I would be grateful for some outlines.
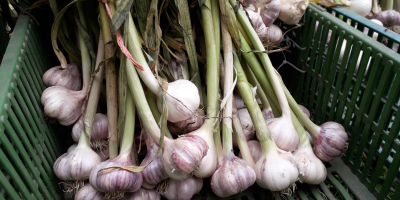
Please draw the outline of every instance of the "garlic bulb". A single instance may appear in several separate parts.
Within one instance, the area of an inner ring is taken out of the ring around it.
[[[77,91],[73,91],[60,86],[53,86],[44,90],[41,97],[41,102],[44,108],[44,112],[48,117],[57,119],[61,125],[67,126],[72,124],[77,121],[77,120],[81,115],[81,109],[83,102],[86,97],[86,90]]]
[[[96,151],[95,151],[98,155],[100,157],[101,161],[102,162],[108,159],[109,157],[109,153],[108,144],[104,149]],[[77,145],[76,143],[72,145],[68,148],[67,153],[71,151],[76,148],[78,144]]]
[[[253,168],[248,165],[243,159],[237,157],[232,153],[225,157],[222,164],[214,173],[211,180],[211,186],[212,190],[217,196],[222,197],[227,197],[238,193],[245,190],[252,185],[253,185],[256,179],[256,175]]]
[[[192,116],[200,104],[200,99],[199,92],[196,86],[191,82],[187,80],[177,80],[168,84],[168,88],[166,98],[166,102],[168,106],[168,121],[173,122],[177,122],[185,120]],[[161,113],[162,110],[161,105],[159,101],[157,105]]]
[[[266,120],[269,130],[277,146],[281,149],[287,151],[293,151],[297,149],[299,141],[299,138],[297,133],[293,125],[290,121],[287,121],[285,117],[281,117],[277,118],[274,118]]]
[[[261,147],[260,142],[259,142],[256,140],[250,140],[246,143],[248,143],[249,149],[252,157],[255,163],[256,162],[257,162],[261,156],[262,155],[262,151]],[[242,157],[241,153],[239,153],[238,157],[242,158]]]
[[[372,6],[372,0],[350,0],[352,1],[345,0],[341,0],[341,2],[348,5],[349,6],[344,8],[348,8],[347,9],[354,12],[364,17],[368,15],[371,10]]]
[[[161,197],[159,193],[154,189],[149,190],[144,188],[140,188],[139,190],[133,193],[125,193],[124,197],[120,200],[154,200],[161,199]]]
[[[104,198],[104,193],[102,193],[96,190],[88,183],[84,185],[85,186],[78,190],[78,191],[75,195],[75,200],[103,200]]]
[[[80,182],[85,180],[89,178],[90,173],[95,166],[99,164],[101,160],[97,153],[92,150],[86,142],[82,141],[77,146],[77,147],[62,155],[56,160],[53,166],[53,170],[58,178],[64,181],[69,181],[75,183],[80,184]],[[65,190],[68,193],[74,193],[80,188],[71,184],[70,188]]]
[[[326,167],[324,165],[314,154],[311,148],[311,146],[307,147],[306,147],[296,150],[293,154],[298,164],[299,168],[299,174],[300,172],[299,179],[302,183],[303,182],[310,184],[318,184],[322,183],[325,179],[327,175]]]
[[[267,26],[268,26],[272,25],[275,20],[278,16],[281,8],[281,4],[280,0],[246,0],[242,3],[247,7],[253,6],[257,9],[260,9],[260,15],[264,24]]]
[[[378,20],[382,22],[382,24],[386,27],[391,27],[396,25],[400,25],[400,13],[394,10],[386,10],[384,11],[383,11],[374,15],[373,18]]]
[[[244,133],[247,141],[253,138],[255,133],[255,128],[250,116],[250,115],[247,109],[239,109],[238,111],[238,115],[241,122]]]
[[[238,110],[239,109],[246,108],[246,106],[243,100],[240,96],[241,95],[234,95],[235,99],[235,104]]]
[[[280,43],[283,38],[283,35],[281,29],[277,26],[273,24],[272,24],[267,27],[264,23],[261,17],[259,8],[258,10],[251,5],[246,9],[246,11],[253,26],[262,43],[268,45],[276,45]]]
[[[268,109],[263,109],[262,112],[264,119],[266,120],[274,118],[274,116],[273,112],[271,108],[266,108]]]
[[[306,10],[308,5],[308,0],[280,0],[281,2],[281,9],[278,18],[285,23],[290,25],[294,25],[299,23],[299,22]]]
[[[284,191],[290,189],[297,180],[299,175],[298,166],[293,156],[290,152],[283,151],[278,148],[270,148],[268,149],[263,149],[263,154],[260,159],[256,163],[255,167],[256,179],[256,183],[263,188],[273,191]],[[273,143],[267,144],[277,147]]]
[[[70,90],[77,91],[81,89],[82,85],[82,81],[80,75],[78,66],[74,63],[68,64],[68,67],[64,69],[60,66],[56,66],[51,68],[45,72],[42,78],[43,82],[46,87],[55,86],[61,86],[66,88]]]
[[[90,184],[97,190],[105,193],[105,198],[122,198],[125,192],[134,192],[140,189],[143,180],[140,172],[132,172],[125,170],[121,169],[117,169],[110,171],[106,171],[100,172],[100,170],[107,168],[119,166],[117,167],[131,166],[133,165],[129,152],[128,154],[121,154],[114,158],[101,163],[96,166],[92,171],[90,175],[89,180]]]
[[[318,131],[320,131],[318,135],[314,136],[314,152],[316,156],[324,162],[328,162],[341,155],[345,149],[348,136],[343,126],[335,122],[326,122],[320,126]]]
[[[203,179],[192,176],[182,180],[167,179],[158,185],[157,190],[162,196],[170,200],[190,200],[193,196],[194,194],[199,193],[203,186]]]
[[[162,151],[159,153],[157,157],[153,160],[153,159],[157,152],[159,147],[150,136],[146,135],[145,134],[146,140],[146,144],[147,152],[146,156],[143,160],[140,165],[143,166],[151,162],[141,173],[143,178],[143,182],[142,187],[146,188],[147,189],[151,189],[155,187],[158,183],[167,178],[168,178],[168,176],[165,171],[163,166],[162,155],[163,155]]]
[[[108,121],[107,116],[101,113],[96,113],[94,118],[93,127],[91,138],[91,141],[106,139],[108,138]],[[78,142],[80,137],[81,131],[83,127],[83,122],[80,118],[75,124],[73,127],[72,132],[72,137],[75,142]]]
[[[186,134],[181,136],[177,139],[172,141],[166,138],[164,139],[163,158],[163,165],[165,171],[171,179],[182,180],[186,178],[195,172],[198,168],[201,163],[203,158],[207,155],[208,146],[205,140],[199,136]]]
[[[187,133],[194,131],[198,129],[202,126],[204,122],[204,117],[203,119],[204,114],[202,110],[197,109],[194,114],[187,119],[186,120],[173,123],[172,122],[168,122],[168,129],[170,130],[171,134],[175,135],[175,136]]]

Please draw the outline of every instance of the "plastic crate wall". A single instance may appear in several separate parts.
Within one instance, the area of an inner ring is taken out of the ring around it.
[[[40,101],[41,94],[45,87],[42,82],[41,76],[51,65],[48,56],[51,51],[51,43],[46,44],[44,38],[42,38],[39,29],[27,15],[21,15],[18,20],[0,67],[0,175],[0,199],[60,199],[60,191],[57,178],[54,174],[52,168],[54,162],[61,153],[59,144],[54,132],[55,128],[45,118],[43,112],[43,108]]]
[[[290,56],[292,62],[306,73],[291,69],[284,75],[284,80],[297,102],[309,108],[312,114],[312,120],[317,124],[321,124],[327,121],[335,121],[343,125],[349,135],[349,145],[347,151],[341,160],[347,165],[341,167],[350,169],[346,171],[334,169],[336,175],[353,196],[350,198],[364,199],[368,198],[375,199],[400,199],[399,177],[400,155],[400,118],[397,114],[400,104],[400,56],[382,44],[337,18],[313,2],[308,8],[306,15],[306,25],[292,37],[300,46]],[[347,40],[342,62],[338,62],[344,39]],[[374,27],[374,23],[367,20],[363,25]],[[333,32],[328,46],[327,44],[329,29]],[[360,52],[363,52],[359,66],[356,67]],[[364,186],[371,195],[367,194],[363,188],[357,188],[359,184]],[[353,15],[350,13],[342,10],[343,15]],[[327,182],[332,180],[328,174]],[[353,181],[352,175],[358,176]],[[342,186],[333,184],[336,188]],[[328,171],[333,171],[328,166]],[[377,27],[378,31],[383,27]],[[342,198],[346,199],[341,192]],[[320,23],[316,27],[316,22]]]

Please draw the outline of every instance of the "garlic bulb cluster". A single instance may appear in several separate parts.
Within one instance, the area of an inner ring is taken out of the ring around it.
[[[133,193],[125,193],[124,197],[120,200],[157,200],[161,199],[161,197],[159,193],[154,189],[149,190],[144,188],[140,188],[139,190]]]
[[[261,10],[256,8],[252,5],[245,9],[253,26],[262,43],[268,45],[276,45],[280,43],[283,38],[283,35],[281,29],[277,26],[273,24],[271,24],[268,26],[265,25],[260,14]]]
[[[65,88],[61,86],[53,86],[44,90],[41,97],[41,102],[44,108],[44,112],[48,117],[53,118],[58,120],[61,125],[68,126],[72,124],[77,121],[77,120],[81,115],[82,111],[81,110],[82,105],[86,97],[86,90],[77,91],[73,91]]]
[[[217,196],[222,197],[227,197],[238,193],[245,190],[252,185],[253,185],[256,179],[256,175],[253,168],[248,165],[243,159],[237,157],[232,153],[225,157],[222,164],[214,173],[211,180],[211,186],[212,190]]]
[[[60,66],[56,66],[51,68],[45,72],[42,78],[43,82],[46,87],[57,86],[61,86],[66,88],[70,90],[76,91],[80,90],[82,86],[82,82],[78,66],[74,63],[68,64],[68,68],[63,68]]]
[[[335,122],[326,122],[319,127],[319,134],[316,136],[314,136],[314,152],[316,156],[324,162],[328,162],[341,155],[346,147],[348,136],[343,126]]]
[[[316,157],[313,152],[310,146],[309,147],[305,147],[297,150],[293,153],[293,155],[297,162],[299,167],[299,180],[302,182],[310,184],[318,184],[322,183],[325,179],[327,175],[326,167],[324,165],[321,160]]]
[[[164,139],[163,158],[163,163],[164,169],[167,174],[170,178],[178,180],[182,180],[186,178],[192,174],[197,170],[203,159],[207,154],[208,146],[205,140],[199,136],[193,135],[187,134],[189,135],[184,135],[173,141]]]
[[[107,139],[108,135],[108,120],[106,115],[101,113],[96,113],[94,118],[93,127],[91,138],[91,141],[103,139]],[[80,134],[82,130],[83,126],[83,122],[82,120],[78,120],[76,124],[73,126],[72,133],[72,137],[75,142],[78,142],[79,140]]]
[[[187,178],[183,180],[180,180],[168,179],[158,185],[157,190],[162,196],[168,199],[173,200],[173,199],[180,200],[190,200],[193,196],[194,194],[199,193],[203,186],[203,179],[192,176]]]
[[[147,152],[146,156],[143,160],[140,165],[142,166],[147,165],[150,161],[151,163],[141,172],[143,179],[143,183],[142,187],[146,188],[147,189],[152,189],[160,182],[168,177],[164,169],[163,164],[162,157],[163,153],[162,150],[154,160],[153,159],[157,152],[159,147],[150,136],[146,135],[146,144]]]
[[[250,7],[252,6],[255,8],[260,10],[260,15],[264,24],[268,26],[272,25],[276,18],[278,18],[279,13],[281,9],[281,4],[280,0],[244,0],[243,3],[246,7]]]
[[[262,155],[262,151],[261,146],[259,141],[255,140],[251,140],[247,142],[249,147],[250,153],[255,163],[256,162],[257,162]],[[242,158],[242,157],[241,153],[239,153],[238,157]]]
[[[284,117],[283,116],[278,118],[274,118],[266,120],[269,130],[276,144],[280,149],[291,152],[297,149],[299,142],[299,138],[297,133],[291,121],[289,121]]]
[[[62,155],[56,160],[53,166],[53,170],[58,178],[64,181],[73,181],[71,182],[83,181],[88,179],[91,171],[101,162],[101,160],[97,153],[92,150],[86,142],[80,142],[77,147]],[[79,188],[74,189],[80,189]]]
[[[292,25],[298,24],[300,20],[304,14],[308,6],[308,0],[280,0],[281,2],[281,9],[278,18],[282,21],[287,24]]]
[[[103,162],[99,164],[92,170],[90,174],[89,181],[93,188],[97,190],[105,193],[105,198],[122,198],[125,192],[134,192],[140,189],[143,180],[141,173],[137,172],[132,172],[125,170],[121,169],[117,169],[108,171],[104,171],[100,172],[100,170],[107,168],[119,166],[118,167],[130,166],[134,165],[129,154],[121,154],[116,157]]]
[[[166,97],[166,101],[168,108],[168,121],[173,122],[177,122],[185,120],[192,116],[198,108],[200,104],[200,99],[199,92],[196,86],[191,82],[187,80],[177,80],[168,84],[168,88]],[[157,106],[161,113],[162,110],[161,105],[159,101],[158,101]]]
[[[281,150],[277,148],[269,148],[267,151],[263,149],[263,154],[260,159],[256,163],[255,167],[256,179],[256,183],[263,188],[273,191],[283,191],[289,189],[297,181],[299,174],[299,169],[295,159],[291,153]],[[270,144],[274,146],[276,145]]]
[[[96,190],[89,184],[85,184],[85,186],[79,189],[75,196],[74,200],[103,200],[104,198],[104,193],[102,193]]]
[[[176,136],[194,131],[200,128],[204,123],[204,113],[202,110],[196,109],[196,110],[193,115],[191,115],[188,119],[181,121],[173,123],[172,122],[168,122],[168,128],[171,133],[172,134]]]

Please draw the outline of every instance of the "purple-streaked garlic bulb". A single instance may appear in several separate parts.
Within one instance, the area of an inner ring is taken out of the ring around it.
[[[192,176],[182,180],[167,179],[165,180],[157,186],[157,191],[164,197],[171,200],[174,199],[185,200],[189,200],[197,193],[202,189],[203,185],[203,179]]]
[[[74,91],[65,88],[61,86],[53,86],[44,90],[41,97],[41,102],[44,108],[44,112],[48,117],[53,118],[58,120],[61,125],[67,126],[72,124],[78,120],[82,113],[81,108],[84,101],[86,97],[86,90]]]
[[[400,13],[394,10],[387,10],[383,11],[374,15],[373,18],[374,19],[376,19],[382,22],[382,24],[386,27],[391,27],[396,25],[400,25]]]
[[[348,136],[343,126],[335,122],[326,122],[320,126],[319,125],[318,134],[314,136],[314,152],[316,156],[324,162],[328,162],[332,160],[337,157],[341,156],[346,147]]]
[[[203,159],[207,154],[208,148],[207,142],[202,138],[200,136],[187,134],[189,135],[181,135],[177,140],[164,139],[163,158],[163,165],[165,171],[171,179],[182,180],[188,177],[192,174],[197,170],[201,163]]]
[[[103,151],[107,148],[108,144],[107,137],[108,139],[108,121],[107,116],[101,113],[96,113],[94,118],[93,127],[91,138],[90,140],[92,149],[96,151]],[[80,119],[74,124],[72,131],[72,137],[75,142],[78,142],[83,126],[83,122],[80,117]]]
[[[281,3],[280,0],[244,0],[243,2],[246,7],[250,7],[252,6],[256,9],[260,9],[260,15],[264,24],[268,26],[272,25],[276,18],[278,18],[281,7]]]
[[[84,187],[80,188],[76,194],[74,200],[103,200],[104,198],[104,193],[100,192],[96,190],[88,183],[86,183]]]
[[[90,175],[89,180],[90,184],[97,190],[105,193],[105,197],[110,199],[115,198],[122,198],[125,192],[133,192],[138,191],[141,187],[143,181],[142,176],[140,172],[133,172],[121,169],[107,170],[101,171],[101,170],[112,167],[121,167],[132,166],[133,164],[131,157],[129,153],[119,155],[116,157],[103,162],[97,165],[92,171]]]
[[[124,197],[120,200],[157,200],[161,199],[161,197],[159,193],[154,189],[149,190],[144,188],[140,188],[138,191],[131,193],[125,193]]]
[[[70,90],[76,91],[80,90],[82,86],[82,82],[78,66],[74,63],[68,64],[68,67],[64,69],[60,66],[56,66],[51,68],[45,72],[42,78],[43,82],[46,87],[57,86],[61,86],[66,88]]]
[[[95,151],[98,155],[100,157],[101,161],[102,162],[108,159],[109,157],[109,153],[108,144],[104,149]],[[69,152],[76,148],[78,144],[74,143],[76,144],[71,145],[68,149],[67,152]]]
[[[162,151],[159,153],[157,157],[153,160],[153,159],[157,152],[159,147],[150,136],[146,135],[145,134],[145,138],[147,151],[146,157],[143,160],[140,165],[142,166],[146,165],[150,162],[151,162],[141,173],[143,178],[143,182],[142,187],[146,188],[147,189],[152,189],[160,182],[168,178],[168,176],[164,169],[163,164]]]
[[[238,193],[245,190],[252,185],[253,185],[256,179],[256,175],[253,168],[248,165],[243,159],[237,157],[232,153],[229,155],[224,157],[224,160],[222,164],[214,173],[211,180],[211,186],[212,190],[217,196],[222,197],[227,197]]]

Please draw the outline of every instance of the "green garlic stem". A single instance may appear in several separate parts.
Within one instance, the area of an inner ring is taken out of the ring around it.
[[[145,95],[151,111],[157,123],[160,119],[161,118],[161,114],[158,109],[157,106],[157,100],[155,95],[149,90],[147,91],[146,91]],[[170,132],[169,133],[169,129],[166,129],[167,133],[166,131],[165,136],[171,139],[173,138]]]
[[[228,28],[222,21],[221,24],[221,28],[223,44],[224,54],[224,86],[223,90],[225,99],[227,95],[230,95],[226,103],[225,107],[223,111],[223,142],[224,156],[227,156],[231,154],[233,149],[232,138],[232,106],[233,94],[229,94],[229,90],[230,90],[233,84],[233,62],[232,43],[232,39],[229,33]]]
[[[122,142],[120,151],[120,155],[130,155],[134,141],[134,137],[135,119],[135,107],[131,93],[128,89],[126,95],[126,111],[124,127],[124,134]]]

